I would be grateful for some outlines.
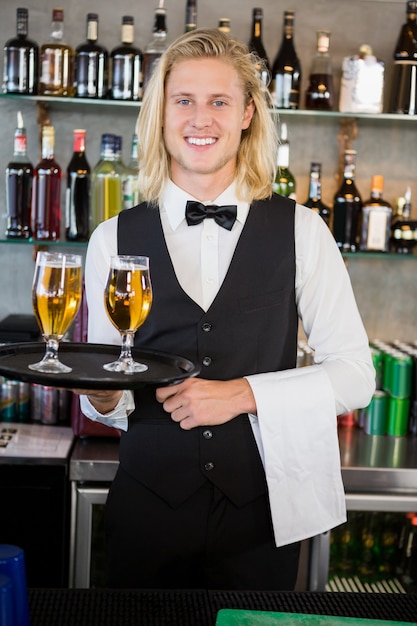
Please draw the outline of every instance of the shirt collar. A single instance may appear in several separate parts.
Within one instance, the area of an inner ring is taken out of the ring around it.
[[[185,221],[185,208],[187,200],[197,200],[197,198],[186,192],[170,180],[169,180],[164,190],[161,209],[166,213],[171,229],[176,230],[183,220]],[[249,210],[249,203],[237,200],[236,195],[236,183],[232,181],[232,184],[227,188],[216,198],[208,200],[204,203],[211,204],[228,205],[233,204],[237,205],[237,220],[243,224],[245,223]]]

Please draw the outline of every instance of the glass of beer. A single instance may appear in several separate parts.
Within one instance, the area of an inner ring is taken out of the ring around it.
[[[59,344],[75,318],[80,306],[82,294],[82,257],[78,255],[43,251],[37,253],[36,263],[32,289],[32,303],[34,312],[43,337],[46,342],[46,350],[43,359],[37,363],[29,365],[30,369],[45,373],[69,373],[72,369],[61,362],[58,357]]]
[[[146,371],[148,365],[134,361],[131,351],[133,346],[135,333],[146,320],[152,305],[152,291],[149,268],[149,258],[144,256],[138,256],[117,255],[111,257],[108,277],[104,293],[104,301],[106,310],[110,320],[120,333],[122,342],[120,356],[116,361],[103,365],[105,370],[130,374]]]

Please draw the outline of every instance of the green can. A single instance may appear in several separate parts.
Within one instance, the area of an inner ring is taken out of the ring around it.
[[[391,380],[389,392],[392,397],[404,399],[410,397],[411,385],[411,379],[413,362],[411,356],[403,353],[393,355],[390,365],[390,378]]]
[[[365,433],[372,435],[385,435],[387,431],[388,413],[388,397],[387,393],[381,390],[376,390],[367,409],[364,427]]]
[[[376,373],[376,389],[381,391],[383,382],[383,375],[384,357],[383,352],[379,349],[375,347],[371,347],[371,352],[373,363]]]
[[[392,362],[395,352],[394,350],[386,350],[383,354],[383,372],[382,385],[382,389],[388,393],[390,393],[391,379],[391,366]]]
[[[410,398],[398,398],[390,397],[388,404],[388,413],[387,434],[393,436],[406,436],[408,432],[410,405]]]

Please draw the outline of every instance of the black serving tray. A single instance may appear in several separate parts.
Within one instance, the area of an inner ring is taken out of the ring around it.
[[[61,361],[72,368],[71,372],[64,374],[50,374],[33,371],[28,366],[42,359],[45,352],[45,342],[26,342],[22,343],[6,344],[0,347],[0,375],[10,379],[31,383],[65,388],[84,389],[133,389],[148,385],[163,385],[174,384],[199,373],[199,367],[186,358],[157,351],[133,349],[132,353],[135,359],[146,364],[149,368],[145,372],[134,374],[112,373],[103,369],[103,364],[116,360],[120,353],[120,346],[86,343],[62,342],[59,348],[59,356]]]

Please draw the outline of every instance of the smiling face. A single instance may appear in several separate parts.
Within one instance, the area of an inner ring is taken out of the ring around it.
[[[165,144],[171,160],[171,175],[173,182],[200,200],[214,199],[233,181],[236,165],[236,157],[240,143],[242,130],[248,128],[253,114],[253,103],[246,105],[242,84],[235,69],[227,61],[217,58],[201,58],[179,61],[173,67],[167,79],[165,90],[164,135]]]

